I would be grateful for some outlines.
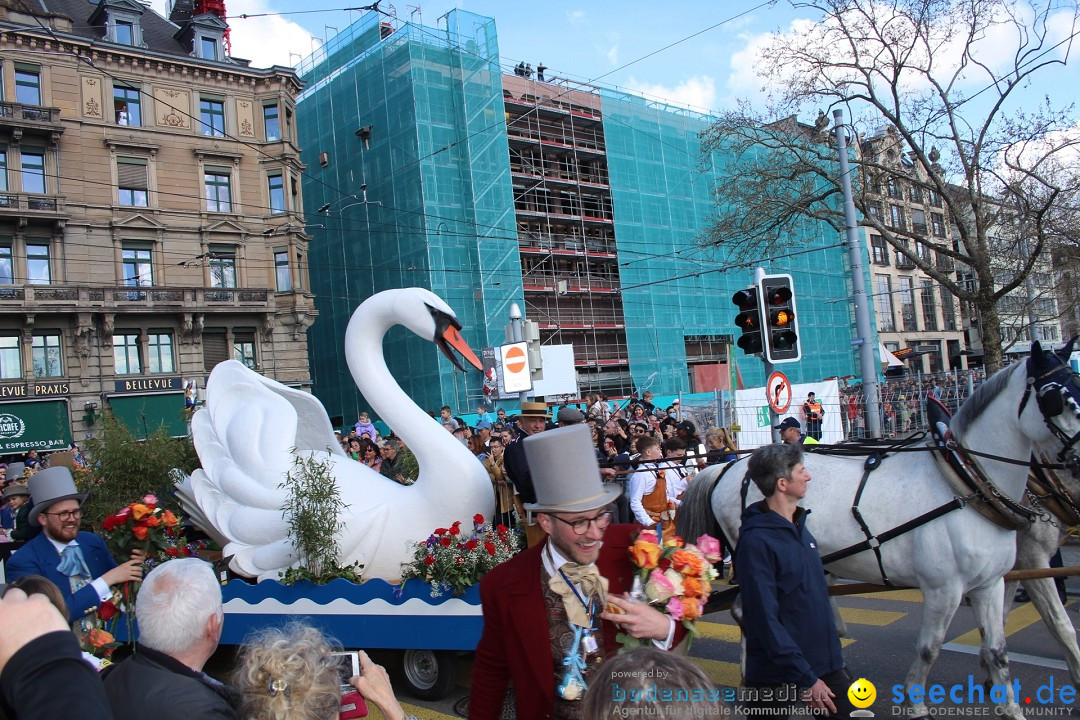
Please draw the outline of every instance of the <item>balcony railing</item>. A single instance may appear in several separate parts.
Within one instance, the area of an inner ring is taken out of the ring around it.
[[[65,198],[57,195],[43,195],[7,192],[2,192],[0,196],[0,216],[9,212],[24,213],[64,214],[65,210]]]
[[[7,120],[25,121],[35,123],[43,123],[59,125],[60,119],[60,108],[44,107],[13,102],[0,102],[0,119]]]
[[[254,288],[149,287],[117,286],[69,286],[27,285],[23,286],[0,286],[0,307],[9,307],[15,303],[48,307],[56,305],[75,305],[97,309],[113,308],[121,311],[141,308],[180,309],[188,311],[212,312],[222,309],[245,308],[265,312],[273,309],[275,295],[270,289]]]

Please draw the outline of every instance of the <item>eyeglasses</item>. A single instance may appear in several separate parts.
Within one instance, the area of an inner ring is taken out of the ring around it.
[[[73,510],[57,512],[46,512],[41,514],[43,514],[57,517],[59,520],[64,521],[75,519],[80,519],[82,515],[82,508]]]
[[[553,514],[549,515],[551,517],[570,526],[577,535],[582,535],[586,533],[590,525],[594,523],[597,528],[602,530],[611,524],[613,513],[609,511],[605,511],[594,517],[590,518],[582,518],[577,520],[571,521],[566,520]]]

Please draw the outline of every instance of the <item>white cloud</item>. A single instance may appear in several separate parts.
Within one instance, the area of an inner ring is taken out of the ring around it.
[[[279,11],[264,0],[229,0],[228,7],[232,53],[234,57],[250,60],[253,68],[264,68],[273,65],[291,66],[297,63],[297,56],[306,57],[323,43],[298,24],[279,15],[269,15],[261,17],[239,18],[242,14],[259,15]],[[152,8],[166,18],[167,0],[152,0]]]
[[[579,27],[583,25],[585,21],[586,15],[585,11],[580,9],[575,10],[566,11],[566,17],[569,23],[575,27]]]
[[[628,84],[632,90],[679,105],[688,106],[697,110],[715,110],[717,97],[715,80],[709,75],[698,75],[686,79],[674,86],[667,86],[660,84],[641,83],[631,78]]]
[[[617,66],[619,63],[619,47],[616,43],[615,45],[613,45],[606,51],[605,56],[613,66]]]

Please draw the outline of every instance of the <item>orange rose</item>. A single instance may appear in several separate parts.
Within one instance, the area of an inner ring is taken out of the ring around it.
[[[695,620],[701,616],[702,602],[696,599],[688,599],[683,602],[683,611],[682,620]]]
[[[178,524],[178,520],[176,516],[169,510],[165,510],[162,514],[160,518],[162,524],[166,527],[173,527]]]
[[[131,506],[132,515],[135,520],[140,520],[144,517],[152,512],[150,508],[146,505],[141,503],[136,503]]]
[[[153,515],[149,515],[143,520],[143,524],[148,527],[158,527],[162,521],[157,516]]]
[[[97,628],[91,628],[87,634],[87,640],[92,647],[99,648],[115,641],[115,637],[103,629]]]
[[[699,556],[692,552],[685,550],[678,550],[671,555],[672,567],[678,572],[689,577],[700,577],[704,571],[705,566],[704,562]]]
[[[639,567],[648,570],[656,568],[660,558],[660,547],[653,543],[637,540],[630,548],[630,555],[634,564]]]
[[[705,592],[705,585],[700,579],[692,577],[684,577],[682,583],[684,596],[688,598],[699,598],[703,596]]]
[[[143,526],[135,526],[132,532],[136,539],[140,540],[144,540],[148,537],[149,531],[147,527]]]

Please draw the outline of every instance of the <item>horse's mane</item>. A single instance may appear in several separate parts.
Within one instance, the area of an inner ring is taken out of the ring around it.
[[[1017,370],[1017,365],[1012,365],[997,372],[975,389],[971,396],[962,404],[952,419],[951,428],[954,436],[962,436],[964,430],[972,423],[986,410],[987,406],[1003,392],[1013,372]]]

